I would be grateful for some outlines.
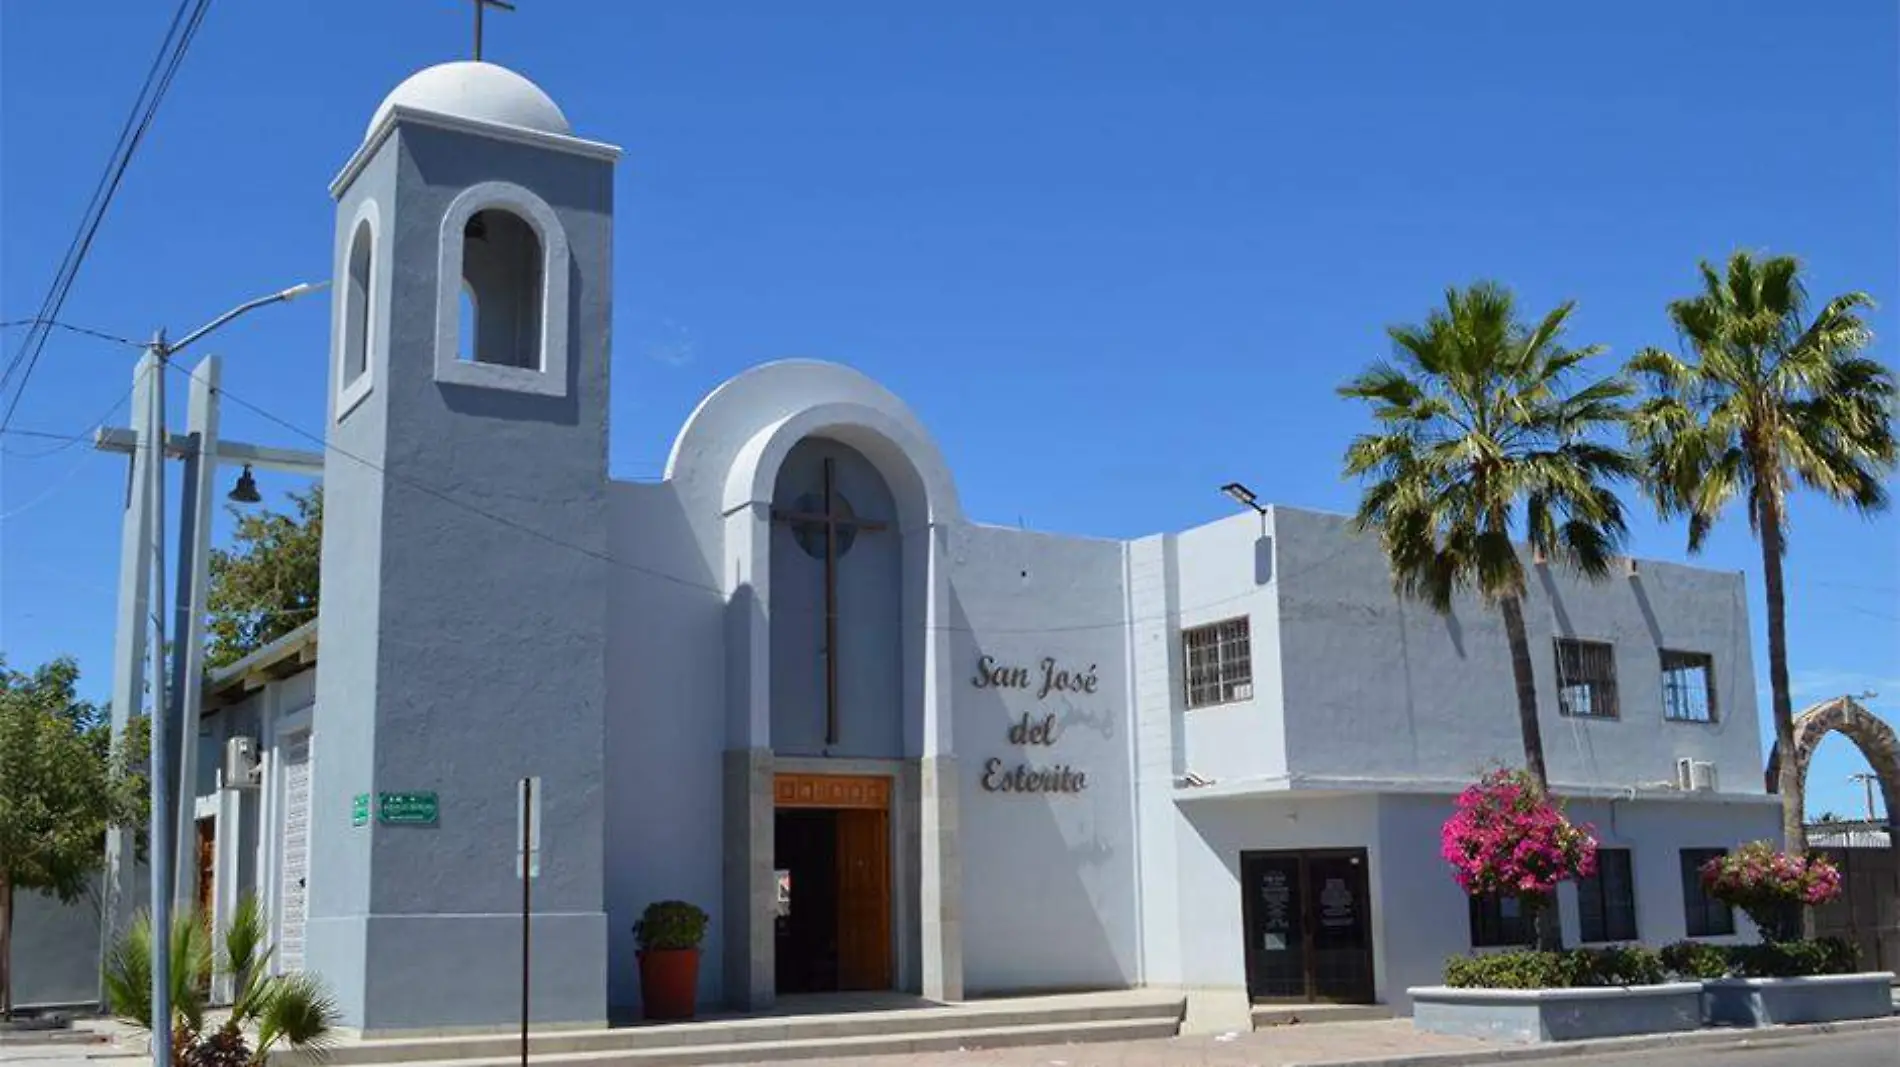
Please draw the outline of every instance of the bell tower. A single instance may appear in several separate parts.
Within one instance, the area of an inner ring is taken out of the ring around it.
[[[519,1011],[520,921],[518,780],[536,776],[543,833],[533,894],[533,1013],[536,1024],[604,1024],[607,933],[603,902],[603,727],[607,603],[607,427],[614,147],[576,137],[556,103],[523,76],[487,62],[450,62],[405,80],[377,109],[364,140],[336,180],[335,284],[316,703],[309,740],[308,870],[301,930],[286,903],[279,954],[322,976],[337,997],[347,1026],[367,1033],[505,1027]]]

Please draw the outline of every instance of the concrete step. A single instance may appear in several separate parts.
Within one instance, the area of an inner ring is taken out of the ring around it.
[[[1255,1030],[1278,1026],[1383,1020],[1395,1016],[1389,1005],[1323,1004],[1256,1004],[1251,1010],[1253,1026]]]
[[[802,1038],[620,1049],[583,1053],[530,1054],[530,1067],[672,1067],[835,1059],[847,1057],[1026,1046],[1112,1042],[1173,1037],[1177,1024],[1166,1019],[1112,1019],[997,1027],[861,1034],[827,1038]],[[415,1061],[412,1067],[508,1067],[519,1063],[518,1057]]]
[[[530,1033],[530,1056],[537,1063],[620,1062],[616,1057],[649,1053],[674,1055],[716,1047],[730,1060],[734,1048],[759,1047],[761,1058],[806,1058],[790,1054],[807,1045],[819,1048],[855,1041],[881,1042],[876,1051],[902,1051],[920,1041],[956,1038],[949,1044],[929,1047],[956,1048],[974,1037],[988,1040],[1020,1032],[1033,1033],[1034,1043],[1065,1040],[1063,1033],[1112,1033],[1089,1040],[1121,1040],[1115,1028],[1126,1028],[1144,1037],[1175,1035],[1184,1005],[1178,994],[1126,991],[1110,993],[1000,999],[912,1008],[710,1018],[691,1022]],[[320,1060],[327,1067],[380,1067],[384,1065],[477,1064],[518,1062],[518,1034],[490,1032],[483,1034],[347,1041],[330,1046]],[[272,1067],[311,1067],[317,1061],[300,1053],[285,1052],[271,1056]],[[791,1052],[766,1054],[767,1047]],[[676,1062],[723,1062],[693,1059]]]

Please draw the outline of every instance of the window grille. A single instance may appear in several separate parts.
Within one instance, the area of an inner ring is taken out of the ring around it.
[[[1663,650],[1661,654],[1662,690],[1665,719],[1675,721],[1711,723],[1717,719],[1712,658],[1709,654]]]
[[[1611,644],[1559,638],[1556,642],[1556,659],[1560,713],[1567,717],[1618,718],[1614,649]]]
[[[1244,616],[1182,631],[1182,637],[1186,668],[1186,706],[1192,709],[1252,698],[1250,631],[1249,619]]]
[[[1707,895],[1704,890],[1700,873],[1701,867],[1709,861],[1726,855],[1726,849],[1684,849],[1680,851],[1681,874],[1687,936],[1694,937],[1732,935],[1735,931],[1733,912],[1730,906]]]
[[[1513,896],[1480,895],[1469,897],[1470,943],[1473,948],[1530,945],[1534,940],[1534,928],[1529,914],[1521,905],[1519,899]]]

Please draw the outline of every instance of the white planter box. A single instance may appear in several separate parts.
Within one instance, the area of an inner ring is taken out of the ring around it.
[[[1703,982],[1683,982],[1633,987],[1599,987],[1523,990],[1435,987],[1410,988],[1415,1029],[1479,1038],[1525,1042],[1560,1041],[1693,1030],[1702,1024]]]
[[[1704,981],[1703,1009],[1705,1018],[1711,1025],[1758,1026],[1801,1024],[1886,1016],[1894,1012],[1891,989],[1895,974],[1888,972],[1786,978],[1729,978]]]

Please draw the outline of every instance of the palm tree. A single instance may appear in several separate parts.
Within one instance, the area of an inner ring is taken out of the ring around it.
[[[1448,614],[1455,594],[1473,590],[1502,615],[1510,649],[1526,769],[1540,791],[1549,787],[1539,724],[1532,662],[1522,608],[1527,573],[1513,533],[1520,529],[1537,555],[1593,579],[1605,576],[1626,536],[1622,505],[1609,484],[1634,475],[1634,463],[1619,447],[1599,441],[1600,430],[1620,423],[1629,387],[1614,376],[1567,390],[1572,372],[1601,347],[1566,348],[1561,340],[1574,303],[1563,303],[1531,328],[1518,321],[1511,292],[1493,282],[1447,291],[1444,308],[1432,310],[1424,324],[1388,327],[1397,362],[1378,362],[1340,389],[1341,395],[1370,402],[1379,430],[1356,438],[1347,451],[1345,473],[1368,480],[1354,526],[1378,531],[1399,593]]]
[[[321,1051],[338,1017],[334,1003],[314,974],[270,975],[266,965],[273,950],[265,945],[266,922],[255,897],[242,898],[224,932],[221,946],[213,947],[209,924],[201,913],[175,915],[170,933],[173,1062],[185,1067],[263,1066],[272,1049],[281,1042],[302,1050]],[[150,966],[152,929],[148,915],[140,915],[107,955],[103,979],[110,1002],[119,1016],[153,1031]],[[229,978],[234,994],[228,1019],[207,1034],[205,1026],[213,977]]]
[[[1340,389],[1342,395],[1370,402],[1379,430],[1356,438],[1347,451],[1345,473],[1368,482],[1354,521],[1356,529],[1377,529],[1400,596],[1423,601],[1447,614],[1457,593],[1475,592],[1502,616],[1510,650],[1525,768],[1538,791],[1549,793],[1529,643],[1522,607],[1527,572],[1513,535],[1520,528],[1537,556],[1595,580],[1606,575],[1627,535],[1622,506],[1610,483],[1635,475],[1635,463],[1619,448],[1600,440],[1602,430],[1621,422],[1630,388],[1617,376],[1567,389],[1577,365],[1602,351],[1598,345],[1567,349],[1561,340],[1574,303],[1564,302],[1532,327],[1519,322],[1511,292],[1494,283],[1482,282],[1461,290],[1453,288],[1422,325],[1389,326],[1396,362],[1378,362]],[[1547,950],[1561,947],[1557,910],[1525,899],[1534,912],[1537,942]]]
[[[1895,467],[1896,447],[1891,425],[1894,379],[1883,365],[1860,354],[1873,337],[1859,313],[1873,305],[1866,293],[1850,292],[1830,299],[1811,321],[1796,259],[1736,252],[1723,275],[1705,261],[1700,265],[1702,292],[1668,305],[1687,358],[1645,348],[1628,365],[1650,388],[1630,421],[1630,438],[1646,470],[1648,491],[1663,516],[1688,516],[1688,549],[1698,552],[1723,506],[1742,496],[1749,522],[1761,545],[1767,601],[1770,670],[1783,822],[1784,849],[1806,851],[1799,766],[1793,757],[1793,717],[1787,660],[1783,560],[1786,551],[1787,495],[1797,481],[1870,515],[1888,504],[1881,478]]]

